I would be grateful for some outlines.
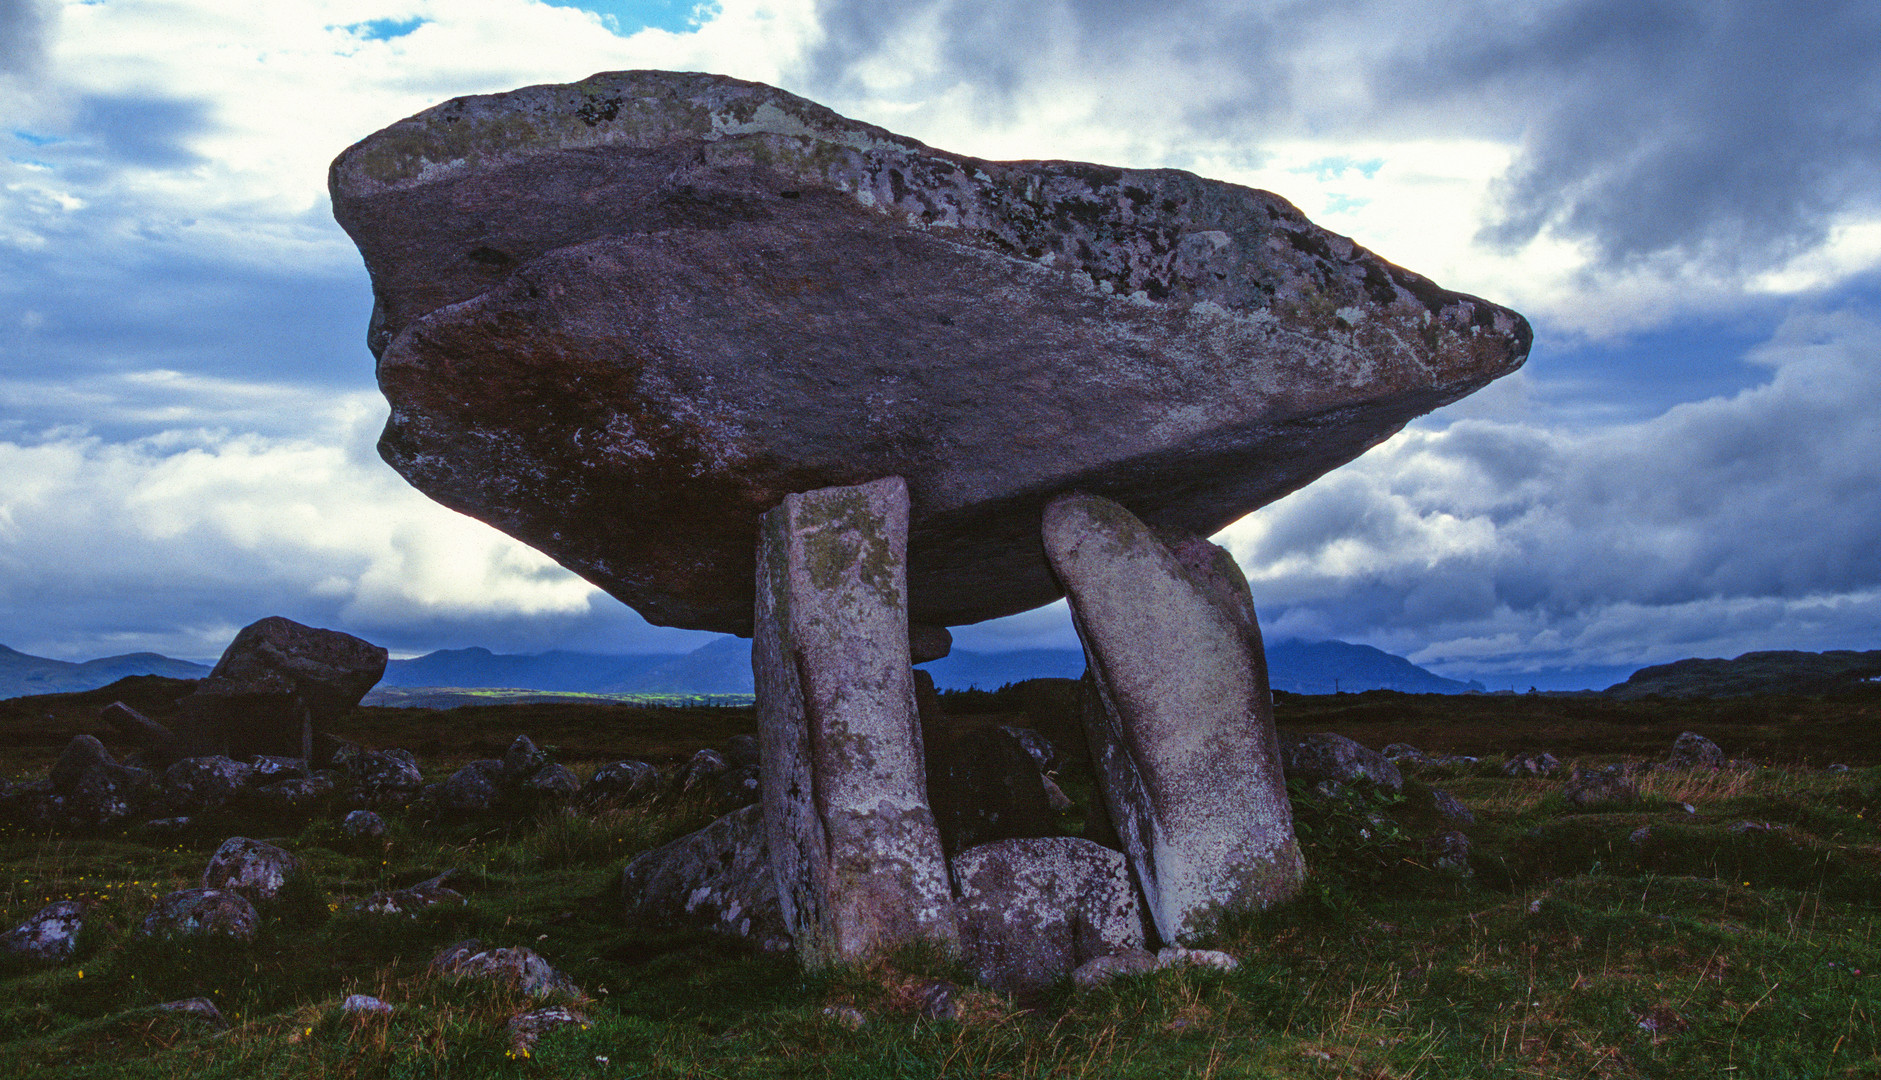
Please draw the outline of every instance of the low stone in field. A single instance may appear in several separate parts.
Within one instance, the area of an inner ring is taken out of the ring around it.
[[[950,861],[957,892],[956,912],[963,956],[983,982],[1003,991],[1038,990],[1095,958],[1144,946],[1144,919],[1124,854],[1075,837],[1049,837],[1001,840],[964,850]]]
[[[240,893],[253,899],[272,899],[299,868],[299,860],[283,848],[261,841],[235,835],[220,845],[202,874],[202,884],[205,889],[225,889]]]
[[[703,829],[636,857],[623,870],[620,884],[624,915],[629,922],[650,921],[691,925],[743,937],[771,950],[787,948],[790,940],[779,903],[776,878],[768,860],[762,809],[754,804],[732,812]]]
[[[1722,768],[1726,763],[1726,756],[1720,747],[1709,739],[1696,733],[1687,731],[1677,737],[1668,757],[1668,765],[1672,768]]]
[[[0,937],[0,952],[15,957],[42,963],[57,963],[68,959],[76,952],[77,938],[85,922],[85,906],[77,901],[65,900],[47,905],[20,925]]]
[[[139,932],[147,936],[224,935],[244,940],[252,940],[258,928],[259,918],[252,904],[239,893],[221,889],[201,888],[175,891],[160,899],[142,922]]]
[[[1286,776],[1290,779],[1302,779],[1310,784],[1328,780],[1347,786],[1367,781],[1381,790],[1395,794],[1403,789],[1403,773],[1390,758],[1347,737],[1329,731],[1302,735],[1281,735],[1280,742]]]

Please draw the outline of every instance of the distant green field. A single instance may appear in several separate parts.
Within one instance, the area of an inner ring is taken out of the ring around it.
[[[370,692],[360,704],[367,706],[447,709],[473,705],[535,704],[564,702],[577,703],[605,702],[653,707],[732,707],[753,705],[755,698],[750,694],[709,694],[641,693],[611,694],[500,688],[426,687],[381,687]]]

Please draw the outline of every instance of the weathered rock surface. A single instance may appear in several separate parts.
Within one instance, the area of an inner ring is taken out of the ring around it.
[[[1726,756],[1719,746],[1704,736],[1689,731],[1681,733],[1675,741],[1668,758],[1668,765],[1672,768],[1722,768],[1726,763]]]
[[[1418,415],[1470,393],[1522,363],[1532,334],[1517,313],[1444,289],[1312,224],[1281,197],[1172,170],[1129,170],[1072,162],[989,162],[933,149],[767,86],[710,75],[639,71],[449,101],[372,135],[339,156],[329,175],[335,215],[362,250],[378,299],[368,337],[392,411],[380,453],[427,495],[524,539],[661,624],[749,634],[757,519],[789,493],[903,475],[914,499],[908,567],[913,620],[939,628],[1022,611],[1061,595],[1035,538],[1040,509],[1055,495],[1079,489],[1112,497],[1155,526],[1204,536],[1360,454]]]
[[[509,1039],[510,1051],[514,1056],[526,1058],[532,1055],[534,1046],[544,1034],[557,1028],[574,1025],[588,1027],[587,1016],[565,1006],[552,1006],[546,1008],[527,1011],[510,1017],[505,1024]]]
[[[441,809],[456,813],[486,813],[495,806],[501,797],[501,792],[485,771],[472,765],[457,770],[430,793],[431,801]]]
[[[1274,728],[1262,646],[1247,582],[1225,550],[1193,537],[1168,545],[1118,503],[1081,494],[1055,500],[1044,512],[1044,546],[1067,591],[1101,707],[1086,713],[1096,773],[1116,830],[1145,895],[1150,917],[1163,940],[1178,943],[1207,928],[1224,908],[1269,906],[1296,893],[1305,871],[1296,842]]]
[[[1636,782],[1627,775],[1622,767],[1603,768],[1575,768],[1563,787],[1562,796],[1570,806],[1579,809],[1630,806],[1640,802],[1641,796]]]
[[[386,831],[386,824],[378,814],[370,810],[359,809],[349,812],[343,820],[341,826],[342,832],[350,838],[356,839],[373,838],[383,836]]]
[[[483,979],[498,983],[523,994],[540,998],[560,997],[577,999],[583,996],[578,986],[531,949],[520,947],[485,949],[474,938],[449,947],[431,962],[432,974],[449,977]]]
[[[51,768],[48,775],[54,789],[61,792],[70,792],[85,770],[96,765],[117,764],[102,743],[92,735],[80,734],[72,738],[63,749]]]
[[[1511,756],[1501,767],[1502,774],[1512,778],[1537,778],[1555,776],[1563,767],[1559,759],[1547,751],[1537,753],[1522,753]]]
[[[905,562],[909,493],[899,477],[867,484],[792,494],[765,516],[759,555],[759,590],[753,660],[764,773],[762,805],[768,851],[777,879],[783,918],[801,958],[812,966],[854,959],[916,938],[951,944],[956,939],[947,869],[927,794],[908,643]]]
[[[413,755],[402,749],[364,750],[350,758],[346,765],[355,779],[355,793],[357,797],[374,802],[395,803],[408,799],[423,787],[423,775]]]
[[[583,798],[592,801],[616,801],[624,805],[646,800],[658,792],[661,776],[655,767],[643,761],[630,760],[610,763],[598,769],[582,790]]]
[[[309,627],[278,616],[261,619],[239,631],[212,671],[179,706],[179,736],[187,753],[232,755],[276,754],[312,758],[314,732],[358,703],[384,673],[388,650],[345,633]]]
[[[78,936],[84,925],[85,906],[77,901],[65,900],[47,905],[17,927],[0,936],[0,952],[10,956],[42,963],[58,963],[67,960],[76,952]]]
[[[253,778],[253,766],[219,755],[185,758],[176,762],[166,769],[162,781],[163,794],[168,803],[178,810],[191,812],[218,808],[226,804],[247,786]]]
[[[201,878],[204,889],[236,891],[251,899],[271,899],[278,893],[289,877],[299,869],[299,860],[283,848],[261,841],[235,835],[224,841],[213,855]]]
[[[1280,738],[1280,745],[1286,778],[1300,778],[1311,784],[1327,780],[1346,785],[1367,781],[1384,791],[1398,793],[1403,787],[1403,774],[1395,763],[1384,755],[1337,733],[1322,732]]]
[[[734,811],[701,830],[634,858],[623,870],[620,890],[627,919],[690,925],[747,938],[772,951],[788,948],[790,940],[778,899],[777,880],[768,860],[762,809],[754,805]]]
[[[252,904],[238,893],[221,889],[201,888],[175,891],[160,899],[141,924],[140,933],[150,936],[217,934],[248,940],[254,937],[259,925],[259,917]]]
[[[412,916],[428,908],[444,905],[463,905],[466,901],[462,894],[451,888],[447,884],[455,875],[455,871],[448,871],[404,889],[380,891],[353,905],[352,909],[355,913],[376,915],[403,915]]]
[[[1040,989],[1096,958],[1143,947],[1145,940],[1143,915],[1124,854],[1076,837],[1006,839],[965,850],[952,859],[962,955],[983,982],[1002,991]]]

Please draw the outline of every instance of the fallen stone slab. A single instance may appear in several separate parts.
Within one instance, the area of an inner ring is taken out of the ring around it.
[[[1096,692],[1085,717],[1099,788],[1162,940],[1180,944],[1205,931],[1228,909],[1266,907],[1296,894],[1304,877],[1273,724],[1264,656],[1247,581],[1225,551],[1197,537],[1167,543],[1116,502],[1088,495],[1063,496],[1046,507],[1044,546],[1065,587]]]
[[[1143,947],[1146,939],[1143,914],[1124,854],[1073,836],[1000,840],[965,850],[951,859],[962,955],[981,981],[998,990],[1016,992],[1039,990],[1096,958]]]
[[[139,932],[146,936],[223,935],[250,941],[259,929],[259,918],[252,904],[239,893],[220,889],[202,888],[175,891],[160,899],[140,925]]]
[[[947,869],[928,797],[908,645],[907,592],[904,561],[909,499],[904,482],[893,477],[862,485],[792,494],[766,516],[759,552],[760,588],[753,659],[763,765],[762,802],[768,857],[776,875],[782,916],[800,958],[813,967],[854,960],[920,938],[951,946],[957,939]]]
[[[1441,287],[1311,223],[1283,197],[1174,170],[1131,170],[1078,162],[992,162],[934,149],[769,86],[700,73],[631,71],[450,101],[388,127],[341,153],[329,172],[334,215],[359,246],[376,291],[368,339],[391,410],[380,453],[420,491],[539,548],[659,624],[750,634],[758,518],[789,493],[904,476],[913,498],[908,564],[912,622],[941,628],[1024,611],[1061,595],[1036,538],[1040,511],[1054,496],[1079,489],[1113,498],[1156,527],[1205,536],[1364,452],[1417,416],[1472,392],[1523,363],[1533,335],[1516,312]]]
[[[1280,746],[1285,774],[1290,779],[1299,778],[1310,784],[1328,780],[1348,786],[1364,781],[1394,795],[1404,787],[1403,775],[1397,764],[1387,756],[1347,737],[1329,732],[1280,737]]]

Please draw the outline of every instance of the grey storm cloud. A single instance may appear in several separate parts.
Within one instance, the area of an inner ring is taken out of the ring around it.
[[[1842,647],[1871,638],[1881,619],[1881,421],[1871,404],[1881,393],[1881,321],[1873,311],[1850,310],[1795,315],[1749,359],[1772,369],[1769,382],[1740,393],[1679,405],[1650,420],[1574,432],[1509,421],[1459,420],[1440,431],[1413,431],[1258,514],[1255,528],[1229,542],[1254,579],[1255,596],[1281,633],[1365,638],[1427,652],[1421,658],[1463,669],[1484,654],[1446,652],[1445,641],[1469,643],[1504,637],[1528,665],[1549,646],[1569,665],[1658,662],[1684,655],[1695,640],[1709,648]]]
[[[853,70],[889,55],[915,33],[941,60],[924,92],[969,89],[989,115],[1001,112],[1026,91],[1051,87],[1100,97],[1120,72],[1153,82],[1159,69],[1183,88],[1162,110],[1173,125],[1203,137],[1251,140],[1304,133],[1441,132],[1520,141],[1520,153],[1500,185],[1500,214],[1482,238],[1517,245],[1546,231],[1589,242],[1608,265],[1657,256],[1706,260],[1740,272],[1761,269],[1820,241],[1840,214],[1881,204],[1881,64],[1875,63],[1881,8],[1874,0],[1573,0],[1428,4],[1402,0],[946,0],[886,5],[870,0],[829,0],[820,7],[827,39],[811,65],[810,82],[831,93],[854,92]]]
[[[92,95],[81,100],[74,125],[77,135],[94,143],[112,163],[159,169],[188,167],[204,160],[186,145],[188,139],[211,129],[210,111],[205,102],[154,96],[116,96]]]

